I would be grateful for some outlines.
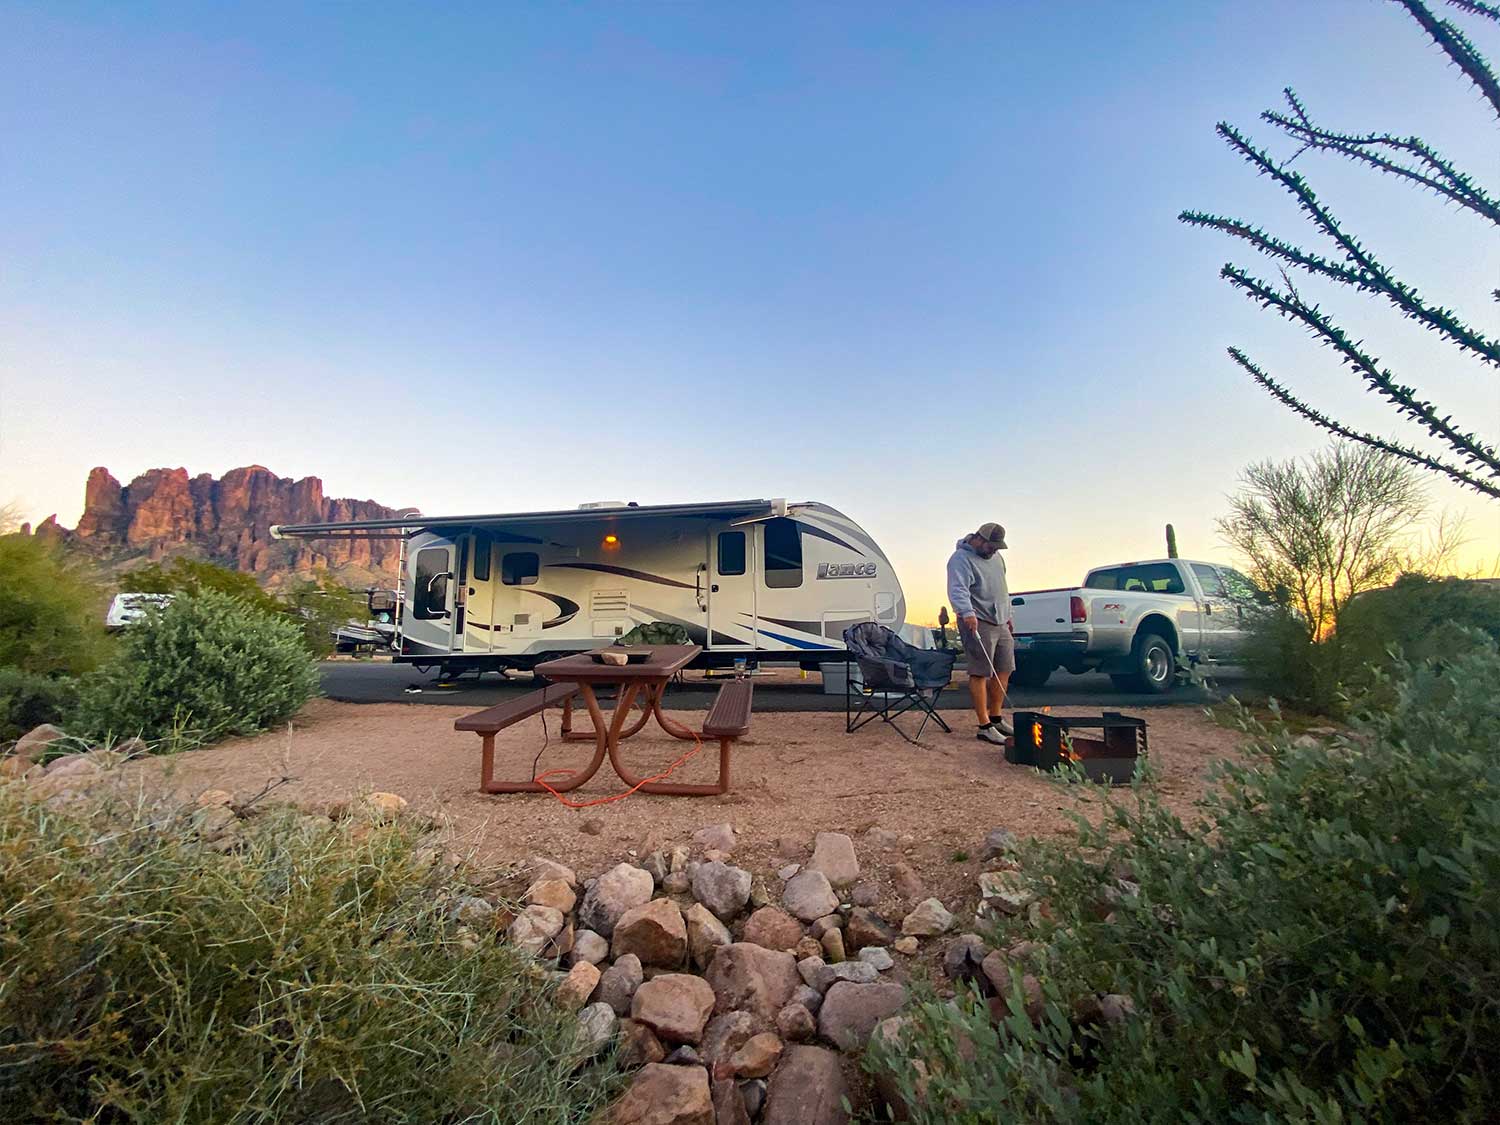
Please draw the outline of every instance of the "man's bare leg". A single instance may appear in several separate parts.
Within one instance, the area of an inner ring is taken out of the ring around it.
[[[990,678],[975,676],[969,676],[969,684],[973,706],[980,726],[986,726],[990,721],[990,713],[987,701],[990,694],[990,686],[994,681]]]
[[[1008,686],[1009,673],[1004,673],[987,680],[987,706],[989,714],[994,721],[1004,733],[1009,729],[1004,720],[1003,711],[1006,701],[1006,694]]]

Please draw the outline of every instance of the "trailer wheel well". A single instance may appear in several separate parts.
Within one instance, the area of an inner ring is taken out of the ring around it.
[[[1144,632],[1153,632],[1163,636],[1169,645],[1174,655],[1181,655],[1179,639],[1176,629],[1172,622],[1167,618],[1158,614],[1151,614],[1146,617],[1138,624],[1135,634],[1137,638]]]

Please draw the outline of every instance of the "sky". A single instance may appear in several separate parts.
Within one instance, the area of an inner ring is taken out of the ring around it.
[[[104,464],[122,481],[157,465],[214,473],[250,463],[324,479],[326,492],[441,514],[559,508],[594,500],[662,502],[779,496],[832,503],[868,528],[893,560],[917,620],[934,616],[954,540],[988,519],[1007,526],[1012,588],[1074,584],[1091,565],[1161,555],[1168,521],[1188,557],[1228,558],[1213,525],[1245,464],[1311,453],[1323,438],[1252,385],[1224,353],[1236,344],[1309,399],[1379,433],[1412,438],[1321,347],[1231,291],[1216,272],[1229,259],[1275,277],[1248,249],[1176,221],[1183,207],[1235,214],[1312,247],[1316,240],[1284,196],[1227,152],[1213,126],[1228,119],[1287,153],[1258,115],[1290,84],[1328,125],[1422,134],[1494,189],[1500,182],[1500,129],[1398,7],[1373,0],[902,4],[20,4],[0,4],[0,496],[28,517],[77,521],[88,469]],[[1349,227],[1427,295],[1500,332],[1500,238],[1473,218],[1325,157],[1298,164]],[[1325,305],[1421,392],[1492,441],[1500,437],[1500,383],[1370,301],[1331,291]],[[1468,519],[1460,569],[1491,569],[1500,558],[1500,506],[1434,481],[1432,506]],[[1500,33],[1477,28],[1480,46],[1500,57]]]

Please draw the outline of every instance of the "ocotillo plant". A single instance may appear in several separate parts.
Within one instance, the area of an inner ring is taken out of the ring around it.
[[[1291,163],[1307,151],[1336,154],[1436,194],[1491,226],[1500,227],[1500,195],[1483,187],[1420,138],[1385,132],[1343,132],[1320,126],[1291,88],[1284,90],[1290,112],[1265,111],[1260,117],[1299,145],[1290,158],[1278,160],[1229,123],[1220,121],[1216,130],[1234,152],[1289,193],[1312,225],[1337,251],[1329,258],[1275,237],[1250,222],[1189,209],[1178,216],[1187,224],[1223,231],[1246,242],[1277,264],[1283,284],[1279,287],[1231,263],[1222,267],[1221,276],[1252,300],[1305,327],[1316,340],[1334,350],[1341,362],[1388,402],[1402,420],[1425,431],[1440,452],[1430,453],[1412,444],[1357,429],[1300,399],[1237,347],[1227,349],[1231,358],[1274,398],[1314,424],[1341,437],[1372,446],[1494,498],[1500,498],[1500,458],[1495,447],[1462,426],[1404,382],[1326,312],[1302,297],[1292,279],[1294,269],[1382,299],[1465,355],[1500,369],[1500,342],[1467,325],[1453,310],[1426,302],[1414,287],[1398,279],[1324,204]],[[1482,53],[1456,24],[1436,16],[1422,0],[1397,0],[1476,91],[1500,121],[1500,80]],[[1500,6],[1481,0],[1447,0],[1450,5],[1471,16],[1500,24]]]

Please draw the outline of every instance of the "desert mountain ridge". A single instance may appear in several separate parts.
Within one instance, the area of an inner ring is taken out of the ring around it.
[[[254,574],[270,586],[290,576],[326,570],[352,584],[389,581],[397,575],[398,541],[394,539],[303,540],[279,541],[270,537],[271,525],[334,522],[395,517],[403,512],[369,500],[324,497],[322,480],[311,475],[297,480],[281,477],[262,465],[231,469],[217,479],[207,473],[190,476],[185,468],[158,468],[143,472],[123,486],[104,466],[93,468],[86,481],[84,510],[75,529],[64,529],[51,516],[36,527],[35,534],[53,536],[110,564],[135,563],[188,555]]]

